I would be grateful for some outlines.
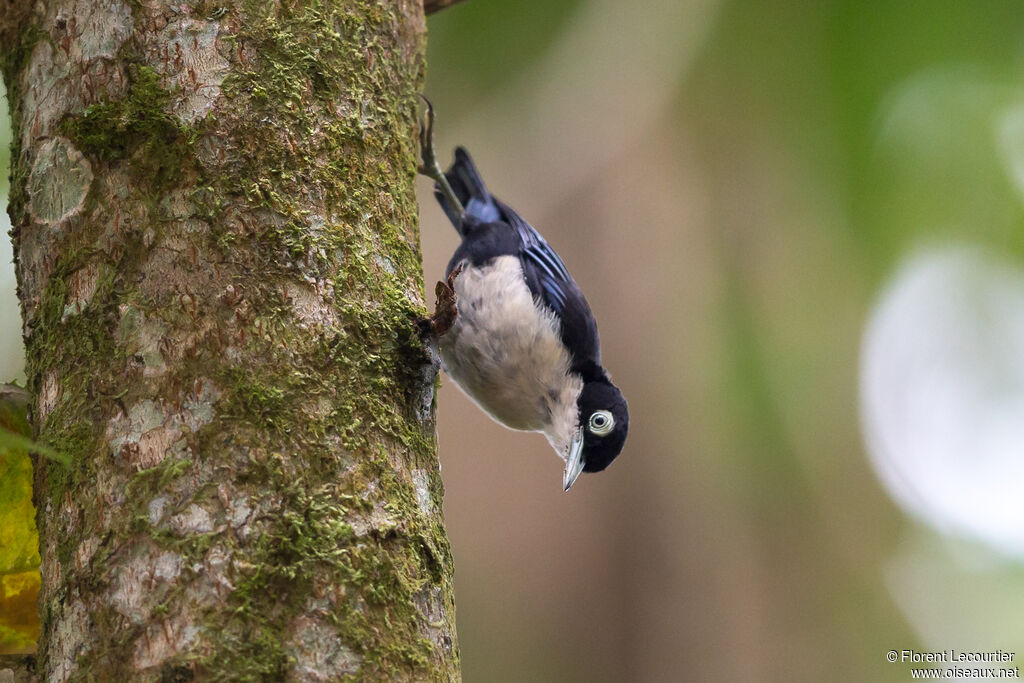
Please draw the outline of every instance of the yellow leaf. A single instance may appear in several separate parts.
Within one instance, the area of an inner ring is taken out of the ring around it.
[[[33,653],[39,633],[39,626],[37,602],[40,585],[40,575],[38,569],[7,575],[0,577],[0,654],[16,654]]]
[[[39,630],[37,603],[40,584],[38,542],[32,494],[33,467],[27,451],[0,439],[0,654],[33,653]],[[28,434],[24,402],[12,398],[11,393],[0,390],[0,428],[27,438]]]

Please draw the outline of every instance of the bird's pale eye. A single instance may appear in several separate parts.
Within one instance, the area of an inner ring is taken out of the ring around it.
[[[611,432],[614,427],[614,419],[610,411],[604,410],[598,410],[591,414],[589,421],[589,431],[594,434],[599,436],[603,436]]]

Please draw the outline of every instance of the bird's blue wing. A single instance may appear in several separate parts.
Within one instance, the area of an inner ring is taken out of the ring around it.
[[[596,322],[585,298],[559,256],[536,230],[513,210],[499,200],[494,199],[503,219],[517,234],[521,242],[520,256],[527,282],[534,296],[554,311],[561,324],[562,339],[572,354],[574,366],[589,361],[600,364],[599,342]]]
[[[472,243],[462,250],[477,257],[504,254],[510,250],[524,260],[524,268],[536,274],[536,284],[539,290],[532,292],[560,315],[564,313],[571,297],[569,290],[576,285],[560,258],[537,231],[511,208],[491,195],[467,150],[459,146],[455,151],[455,160],[444,175],[464,208],[464,214],[458,214],[439,187],[435,187],[435,195],[461,236]],[[510,235],[502,235],[500,231],[479,226],[502,222],[513,228]]]
[[[495,200],[504,220],[515,230],[522,242],[521,258],[530,265],[536,274],[540,289],[539,293],[544,302],[560,315],[564,314],[570,297],[571,290],[579,290],[559,256],[536,230],[513,210],[499,200]]]
[[[574,369],[581,372],[600,365],[599,343],[596,322],[585,298],[560,258],[537,231],[511,208],[490,194],[467,151],[461,147],[455,149],[455,160],[444,175],[465,209],[464,214],[459,214],[439,189],[435,189],[435,195],[463,239],[449,263],[448,273],[465,260],[475,264],[482,264],[501,255],[515,255],[519,257],[527,284],[535,300],[555,313],[560,324],[562,340],[572,355]]]
[[[564,311],[567,303],[566,294],[566,284],[571,281],[564,269],[558,256],[546,245],[535,245],[526,248],[523,255],[538,269],[539,278],[542,291],[542,296],[546,303],[561,315]]]

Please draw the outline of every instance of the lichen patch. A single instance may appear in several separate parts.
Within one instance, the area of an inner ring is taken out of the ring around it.
[[[324,301],[324,285],[319,283],[310,288],[294,283],[287,283],[284,288],[284,293],[291,305],[293,314],[300,321],[300,325],[315,327],[326,327],[338,325],[338,318],[334,311]]]
[[[128,416],[130,422],[127,437],[137,442],[143,435],[164,425],[166,417],[164,412],[154,400],[146,399],[131,407]]]
[[[429,424],[433,419],[434,413],[433,409],[436,381],[440,361],[440,357],[435,343],[428,346],[431,362],[424,364],[421,370],[420,391],[414,406],[417,417],[421,424]]]
[[[181,571],[182,559],[177,553],[166,551],[158,551],[155,546],[145,545],[137,551],[135,555],[119,566],[115,571],[108,594],[108,602],[116,611],[133,623],[140,624],[149,619],[154,603],[152,599],[154,590],[166,590],[166,585],[177,579]]]
[[[248,535],[248,524],[253,512],[246,499],[242,497],[233,499],[228,511],[231,525],[240,536],[244,538]]]
[[[144,376],[153,377],[163,374],[166,369],[166,362],[163,353],[164,339],[168,332],[167,326],[160,319],[147,317],[144,312],[134,306],[122,305],[119,310],[121,317],[118,328],[118,336],[124,345],[127,353],[132,356],[137,363],[142,363]]]
[[[445,608],[444,598],[441,588],[435,585],[426,585],[415,597],[418,608],[425,618],[424,625],[424,634],[434,645],[440,651],[449,652],[453,650],[454,644],[446,631],[446,626],[448,622],[448,615]]]
[[[158,496],[150,501],[147,506],[149,520],[151,525],[155,526],[159,525],[166,515],[169,502],[168,498],[164,496]]]
[[[426,470],[420,469],[412,469],[412,476],[413,482],[419,509],[424,515],[429,517],[432,513],[432,502],[429,490],[429,475]]]
[[[80,314],[89,303],[96,291],[98,282],[99,268],[95,263],[91,263],[75,272],[68,278],[67,302],[62,314],[62,322],[66,321],[68,317]]]
[[[304,683],[324,682],[338,680],[347,674],[356,674],[360,670],[362,658],[346,646],[336,628],[312,616],[300,616],[294,621],[292,635],[285,649],[295,659],[296,665],[289,673],[287,680]]]
[[[89,161],[66,138],[56,137],[43,144],[39,151],[28,180],[29,212],[36,219],[47,224],[56,224],[80,212],[93,180],[93,174]]]
[[[30,64],[23,85],[25,94],[23,102],[26,115],[22,131],[21,143],[24,148],[29,148],[32,140],[50,133],[51,126],[67,111],[72,96],[67,80],[71,68],[66,59],[56,53],[49,41],[40,40],[35,46],[30,57]]]
[[[132,16],[130,7],[119,0],[78,0],[70,10],[59,12],[54,23],[54,32],[59,38],[59,44],[68,46],[68,57],[73,62],[88,61],[99,58],[113,58],[132,31]]]
[[[56,371],[53,367],[45,371],[39,393],[38,404],[38,418],[41,425],[52,411],[56,405],[60,395],[60,388],[57,378]]]
[[[184,95],[176,99],[171,110],[183,123],[190,124],[200,120],[211,111],[221,91],[221,86],[229,70],[229,62],[218,52],[217,41],[220,27],[218,22],[183,19],[169,23],[158,36],[158,44],[161,51],[159,71],[166,79],[168,88],[175,91],[178,87]]]
[[[181,556],[176,553],[170,552],[162,552],[156,558],[154,564],[154,576],[156,580],[165,581],[174,581],[179,575],[181,570],[182,562]]]
[[[396,521],[380,504],[376,504],[368,514],[352,515],[346,517],[346,521],[351,527],[354,534],[358,537],[363,537],[369,534],[374,533],[383,535],[393,530],[398,526]]]
[[[56,620],[57,626],[49,644],[48,655],[51,681],[67,681],[78,669],[78,657],[87,650],[91,619],[84,603],[76,596],[63,610]]]
[[[211,382],[196,381],[195,390],[182,399],[181,410],[175,410],[164,402],[145,399],[132,406],[126,414],[119,412],[108,423],[107,436],[115,453],[136,469],[144,469],[153,467],[163,462],[167,455],[185,447],[180,438],[184,433],[197,431],[214,418],[213,403],[220,393]]]
[[[185,423],[192,431],[197,431],[204,425],[212,421],[215,415],[213,405],[221,397],[221,392],[214,383],[207,379],[199,379],[195,381],[194,391],[187,396],[183,403],[183,412]]]
[[[75,553],[75,559],[76,567],[79,571],[88,566],[100,544],[99,538],[94,537],[90,537],[83,540],[78,546]]]
[[[196,504],[192,504],[182,513],[172,516],[168,521],[167,526],[173,532],[179,535],[187,535],[211,532],[214,528],[213,516],[204,508]]]
[[[201,630],[189,619],[183,615],[179,614],[174,617],[149,624],[142,636],[137,639],[132,663],[137,672],[160,665],[178,653],[188,650],[196,640]]]

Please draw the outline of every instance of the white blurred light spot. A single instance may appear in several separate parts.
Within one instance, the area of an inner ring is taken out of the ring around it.
[[[977,249],[951,248],[923,253],[905,263],[876,306],[866,330],[861,356],[861,410],[868,451],[877,473],[895,500],[912,514],[945,533],[976,538],[1005,553],[1024,557],[1024,270]]]

